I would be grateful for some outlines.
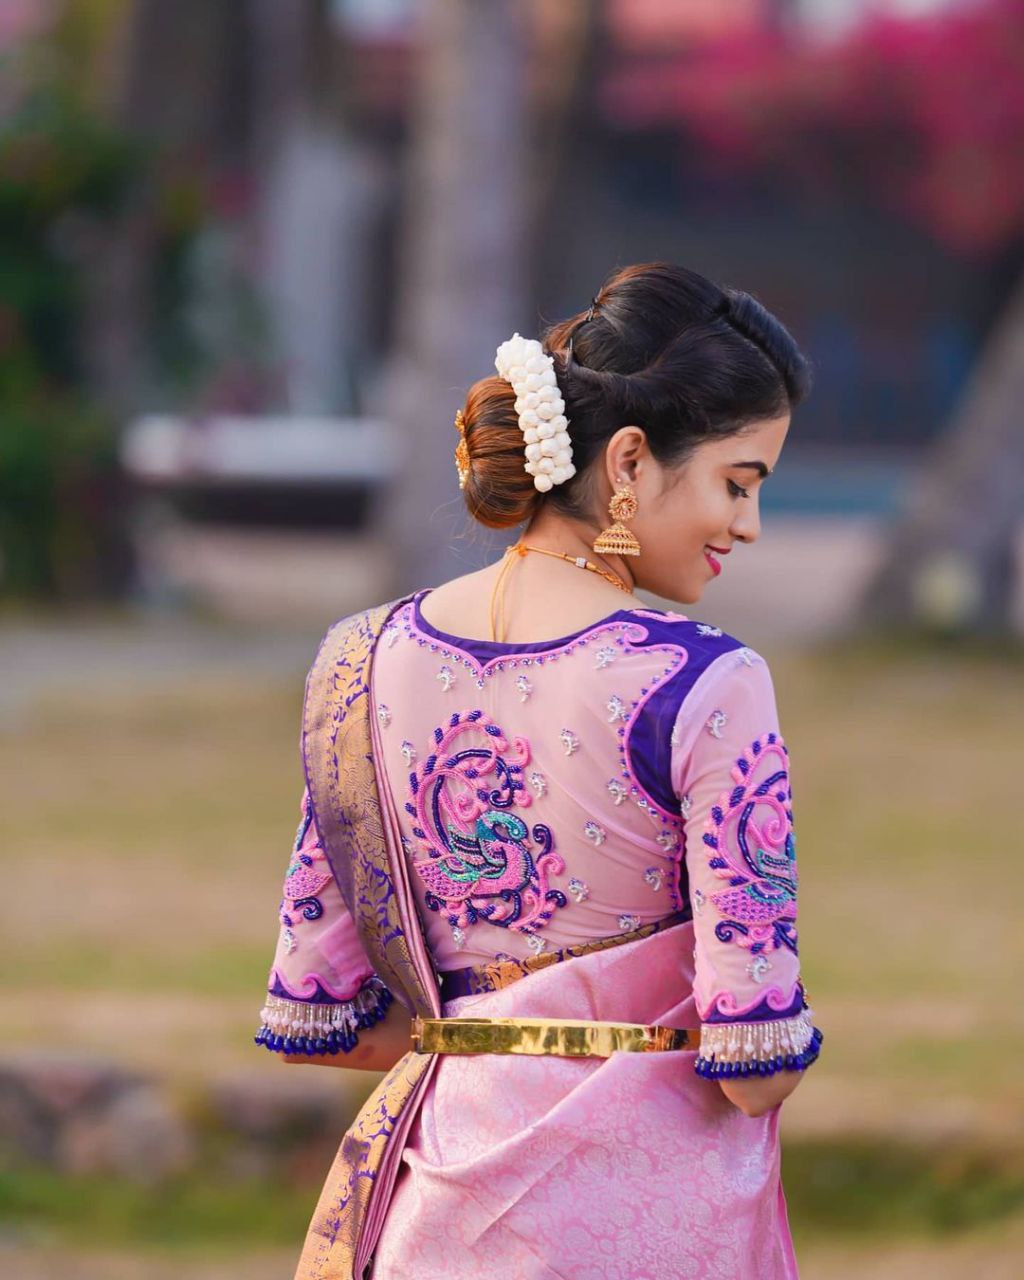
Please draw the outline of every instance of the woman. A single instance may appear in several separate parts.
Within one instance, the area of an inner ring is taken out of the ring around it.
[[[515,336],[497,349],[497,375],[474,384],[457,416],[456,468],[470,514],[489,527],[526,527],[498,564],[344,620],[329,631],[308,678],[302,737],[307,789],[281,911],[282,928],[258,1041],[294,1060],[390,1071],[344,1139],[312,1222],[298,1277],[678,1277],[767,1280],[797,1275],[779,1178],[778,1109],[819,1051],[796,959],[796,871],[787,762],[765,660],[717,627],[647,605],[633,590],[696,603],[736,544],[757,540],[759,487],[776,466],[795,406],[808,393],[808,366],[788,332],[754,299],[675,265],[648,264],[617,271],[583,314],[547,330],[542,344]]]

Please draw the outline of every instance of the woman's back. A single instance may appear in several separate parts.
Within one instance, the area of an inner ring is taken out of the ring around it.
[[[384,1275],[475,1274],[475,1241],[488,1237],[516,1274],[549,1274],[540,1258],[556,1260],[559,1275],[621,1275],[614,1237],[627,1233],[636,1274],[654,1274],[666,1248],[685,1274],[704,1275],[706,1241],[686,1253],[690,1221],[712,1226],[718,1257],[730,1275],[791,1276],[783,1206],[770,1192],[779,1177],[773,1120],[763,1120],[764,1157],[750,1161],[750,1122],[692,1073],[740,1032],[761,1062],[776,1061],[806,1047],[804,1002],[795,950],[795,888],[788,779],[767,668],[760,656],[717,628],[674,613],[627,605],[572,633],[532,642],[471,640],[427,621],[431,592],[420,592],[393,613],[377,645],[371,690],[383,771],[427,945],[445,996],[449,979],[493,973],[493,962],[548,956],[553,963],[511,986],[455,985],[443,1004],[444,1017],[579,1019],[692,1028],[703,1021],[701,1050],[653,1055],[641,1065],[623,1053],[606,1062],[494,1055],[443,1058],[404,1157],[405,1169],[376,1254]],[[622,1159],[641,1162],[618,1174],[627,1210],[609,1237],[604,1221],[577,1214],[577,1196],[599,1169]],[[650,1207],[652,1178],[673,1189],[662,1220]],[[750,1192],[750,1211],[737,1209],[734,1189],[742,1180]],[[744,831],[757,839],[756,866],[745,860]],[[593,951],[595,942],[634,936],[609,951]],[[554,1159],[558,1179],[537,1179]]]
[[[532,644],[478,641],[450,635],[425,621],[420,594],[399,610],[385,632],[375,665],[374,696],[381,732],[384,767],[402,807],[399,819],[432,954],[441,969],[532,954],[622,932],[659,920],[684,906],[680,875],[683,834],[678,801],[671,795],[669,737],[684,687],[679,678],[695,626],[677,615],[621,609],[582,631]]]
[[[428,622],[423,606],[432,593],[422,591],[396,610],[384,630],[375,661],[372,691],[381,744],[380,763],[394,797],[398,828],[434,964],[443,971],[510,958],[516,960],[691,915],[693,908],[727,888],[704,837],[715,824],[726,827],[740,799],[731,796],[737,764],[771,737],[777,744],[749,774],[750,786],[779,771],[781,745],[770,679],[761,657],[718,628],[661,610],[623,607],[579,631],[533,643],[479,640],[453,635]],[[721,999],[738,1011],[773,995],[776,1012],[799,1005],[796,954],[774,933],[755,966],[748,947],[707,937],[702,1006]],[[778,797],[760,798],[761,844],[777,856],[776,890],[791,873],[785,844],[790,832],[788,782],[782,769]],[[736,926],[754,910],[760,922],[784,927],[795,906],[795,893],[777,892],[774,903],[763,903],[735,888]],[[756,883],[733,829],[717,852],[732,882]]]

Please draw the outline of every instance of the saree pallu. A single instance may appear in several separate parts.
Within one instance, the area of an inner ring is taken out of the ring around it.
[[[342,620],[327,633],[307,678],[303,710],[302,755],[310,802],[325,854],[348,911],[348,927],[356,934],[369,963],[391,993],[413,1014],[436,1016],[441,1008],[438,986],[412,900],[392,800],[373,766],[378,747],[378,722],[371,712],[373,655],[382,630],[395,605],[389,603]],[[296,1280],[361,1280],[367,1273],[371,1251],[387,1209],[403,1146],[435,1064],[434,1056],[409,1053],[396,1064],[363,1106],[341,1143],[313,1216],[296,1273]]]
[[[779,1174],[778,1112],[752,1120],[694,1072],[694,1052],[615,1053],[607,1059],[407,1054],[382,1081],[345,1135],[311,1223],[295,1280],[394,1280],[494,1276],[512,1280],[640,1277],[706,1280],[785,1280],[797,1275]],[[303,721],[303,750],[308,790],[326,855],[369,965],[406,1009],[422,1016],[546,1017],[693,1027],[699,1022],[693,999],[694,924],[687,922],[619,947],[574,957],[531,974],[507,988],[442,1003],[409,881],[393,794],[373,762],[381,756],[372,684],[373,654],[393,603],[348,618],[329,631],[308,678]]]

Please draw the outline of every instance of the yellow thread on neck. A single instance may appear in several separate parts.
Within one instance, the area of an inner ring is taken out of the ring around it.
[[[514,561],[511,553],[516,552],[521,556],[526,554],[520,542],[507,548],[505,554],[505,560],[500,569],[491,593],[490,608],[490,624],[492,641],[504,638],[497,633],[504,628],[504,592],[507,575]]]
[[[504,639],[504,634],[499,635],[499,630],[504,631],[505,616],[504,607],[504,595],[507,575],[516,558],[524,558],[530,550],[561,559],[577,567],[594,572],[626,594],[631,594],[633,587],[617,575],[604,569],[585,558],[571,556],[566,553],[530,545],[521,540],[505,549],[505,560],[498,573],[491,595],[489,614],[492,640]]]

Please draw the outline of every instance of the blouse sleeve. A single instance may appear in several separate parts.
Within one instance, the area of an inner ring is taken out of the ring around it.
[[[279,913],[280,930],[256,1044],[284,1054],[347,1054],[358,1042],[358,1032],[381,1020],[393,998],[366,958],[352,917],[345,905],[318,836],[308,790],[303,794],[299,827],[285,878]]]
[[[797,881],[788,754],[779,729],[774,693],[767,663],[755,652],[744,647],[721,655],[705,670],[681,706],[672,734],[672,783],[680,802],[685,832],[685,854],[695,934],[695,999],[702,1026],[696,1072],[710,1078],[803,1070],[817,1058],[822,1036],[812,1023],[801,978],[797,947]]]

